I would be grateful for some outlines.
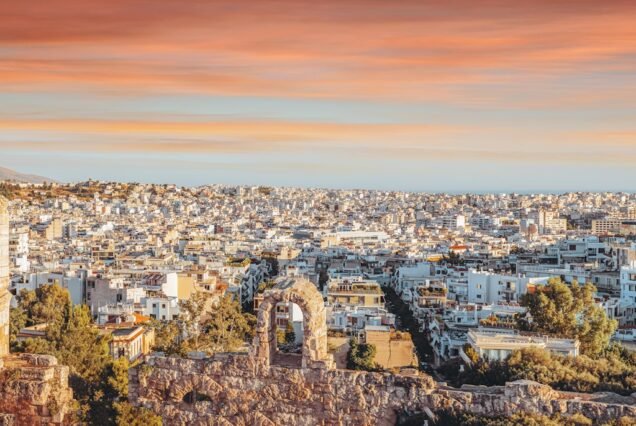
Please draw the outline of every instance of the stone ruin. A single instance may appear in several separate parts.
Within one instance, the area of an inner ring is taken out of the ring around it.
[[[9,314],[11,295],[8,291],[9,285],[9,219],[7,201],[0,196],[0,426],[27,425],[59,425],[68,423],[73,400],[72,393],[68,385],[69,367],[57,365],[57,360],[53,356],[27,354],[13,355],[9,354]]]
[[[327,349],[325,310],[321,295],[311,282],[296,279],[281,281],[272,289],[266,291],[259,311],[255,338],[249,352],[217,354],[207,359],[197,360],[155,355],[148,357],[145,363],[130,370],[129,400],[136,406],[142,406],[162,416],[165,424],[176,425],[394,425],[400,414],[422,412],[430,414],[441,409],[452,408],[480,414],[510,415],[521,410],[549,415],[559,413],[567,415],[579,413],[597,422],[628,416],[636,418],[636,397],[622,397],[612,394],[581,394],[558,392],[547,386],[532,381],[519,381],[493,387],[467,386],[457,389],[435,382],[430,376],[414,372],[410,374],[375,373],[336,369]],[[293,301],[303,310],[304,332],[303,353],[295,360],[277,353],[275,334],[275,305],[281,301]]]

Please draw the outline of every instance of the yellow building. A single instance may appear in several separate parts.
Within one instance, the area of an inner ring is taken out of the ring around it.
[[[359,280],[355,281],[347,279],[338,279],[329,282],[327,288],[327,303],[330,305],[346,305],[353,306],[376,307],[383,308],[385,304],[384,296],[379,284],[375,281],[367,280]]]

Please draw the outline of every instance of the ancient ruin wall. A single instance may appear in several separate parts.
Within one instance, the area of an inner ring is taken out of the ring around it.
[[[43,425],[56,425],[69,424],[72,418],[73,402],[72,392],[68,385],[68,367],[58,365],[55,357],[43,355],[22,354],[18,356],[8,356],[0,359],[0,426]]]
[[[68,385],[68,367],[57,365],[57,360],[52,356],[24,354],[13,356],[9,354],[9,314],[11,295],[8,291],[9,283],[9,218],[6,200],[0,196],[0,426],[27,425],[60,425],[70,421],[73,404],[72,393]]]
[[[636,416],[636,398],[626,397],[559,393],[547,386],[528,381],[520,381],[497,387],[467,387],[457,389],[441,386],[428,376],[362,372],[334,369],[332,359],[327,352],[326,327],[322,298],[312,283],[302,280],[284,280],[266,292],[258,314],[256,336],[249,354],[219,354],[207,360],[192,360],[151,355],[144,364],[130,370],[129,398],[133,404],[145,407],[161,415],[167,425],[181,425],[393,425],[401,413],[451,408],[489,415],[510,415],[521,410],[551,415],[557,413],[569,414],[580,413],[597,421],[614,419],[624,416]],[[282,360],[276,358],[274,308],[279,301],[291,301],[299,305],[304,315],[304,344],[301,362],[289,362],[289,355]]]
[[[521,410],[550,415],[557,413],[569,414],[580,413],[597,421],[614,419],[624,416],[636,416],[636,399],[628,397],[571,394],[556,392],[548,386],[529,381],[520,381],[497,387],[468,387],[457,389],[440,386],[428,375],[401,375],[320,368],[314,369],[271,366],[262,360],[243,354],[223,354],[207,360],[192,360],[163,357],[150,357],[144,365],[130,371],[130,399],[133,404],[145,407],[161,415],[165,423],[171,425],[372,425],[393,425],[400,413],[453,408],[488,415],[510,415]],[[193,390],[198,396],[191,398]]]

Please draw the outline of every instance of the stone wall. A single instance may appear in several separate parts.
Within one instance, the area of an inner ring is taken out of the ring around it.
[[[68,367],[58,365],[54,356],[22,354],[18,356],[7,356],[0,359],[0,426],[43,425],[55,425],[70,424],[72,417],[73,403],[72,392],[68,386]]]
[[[60,425],[70,422],[73,404],[72,393],[68,385],[68,367],[58,366],[56,358],[51,356],[23,354],[18,356],[9,356],[9,314],[11,295],[8,291],[9,283],[9,218],[6,200],[0,196],[0,426],[37,425]]]
[[[197,360],[151,356],[144,363],[129,371],[129,399],[135,405],[145,407],[161,415],[167,425],[393,425],[400,414],[431,411],[450,408],[490,415],[510,415],[521,410],[549,415],[581,413],[598,422],[626,416],[636,417],[636,399],[609,394],[592,395],[560,393],[547,386],[528,381],[520,381],[497,387],[466,387],[456,389],[440,385],[427,375],[359,372],[334,368],[334,362],[327,350],[325,313],[323,299],[313,284],[305,280],[283,279],[264,294],[264,299],[259,308],[256,335],[248,354],[218,354],[209,359]],[[274,311],[277,302],[294,302],[302,309],[304,318],[303,355],[281,355],[276,349]]]
[[[252,356],[240,354],[221,354],[206,360],[193,360],[155,356],[149,357],[145,364],[130,371],[130,401],[137,406],[143,406],[161,415],[165,423],[171,425],[313,425],[353,424],[358,425],[393,425],[401,413],[452,408],[490,415],[510,415],[521,410],[551,415],[557,413],[570,414],[581,413],[597,421],[615,419],[624,416],[636,416],[636,399],[607,394],[575,394],[556,392],[548,386],[529,381],[520,381],[497,387],[468,386],[458,389],[442,386],[426,375],[401,375],[321,368],[289,368],[272,365]],[[193,390],[199,397],[190,398]]]

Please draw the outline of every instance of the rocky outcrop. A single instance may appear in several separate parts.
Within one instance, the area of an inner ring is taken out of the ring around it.
[[[20,356],[8,356],[0,359],[0,426],[37,425],[56,425],[69,424],[72,417],[73,401],[72,392],[68,385],[68,367],[58,365],[55,357],[44,355],[21,354]]]
[[[9,303],[12,295],[8,292],[9,278],[9,219],[6,200],[0,196],[0,426],[27,425],[58,425],[69,423],[73,403],[72,392],[68,385],[69,367],[58,365],[55,356],[23,354],[19,355],[9,355]]]
[[[581,413],[598,422],[626,416],[636,417],[636,398],[609,398],[607,394],[587,395],[557,392],[548,386],[529,381],[519,381],[496,387],[468,386],[458,389],[442,386],[427,375],[376,373],[334,369],[333,361],[327,350],[325,313],[322,298],[313,284],[303,280],[282,280],[272,289],[267,291],[259,310],[256,336],[249,354],[218,354],[209,359],[197,360],[151,356],[141,365],[129,371],[130,380],[129,397],[132,404],[145,407],[161,415],[168,425],[393,425],[400,414],[453,408],[480,414],[508,416],[521,410],[549,415]],[[301,362],[282,361],[276,352],[275,337],[274,308],[280,301],[296,303],[304,312],[304,341]]]
[[[628,397],[615,402],[605,402],[606,395],[589,395],[558,392],[547,386],[531,381],[519,381],[493,387],[466,386],[460,389],[442,386],[426,375],[402,375],[331,369],[290,368],[266,364],[261,360],[245,354],[222,354],[206,360],[191,360],[158,356],[150,357],[145,364],[130,371],[130,399],[133,404],[145,407],[161,415],[166,424],[175,425],[326,425],[339,424],[392,425],[400,413],[451,408],[487,415],[510,415],[521,410],[549,415],[558,413],[569,415],[580,413],[598,422],[626,416],[636,417],[636,400]]]

